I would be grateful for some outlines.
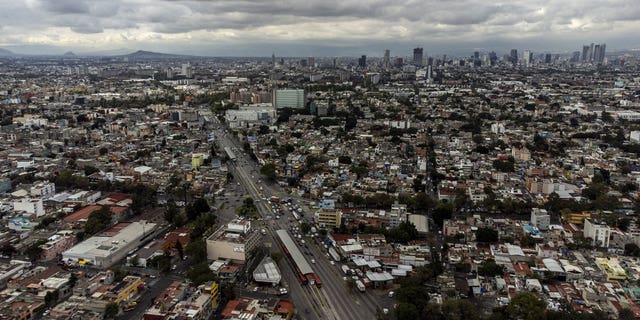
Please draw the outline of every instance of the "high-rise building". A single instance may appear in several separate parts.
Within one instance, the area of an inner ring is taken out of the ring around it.
[[[599,45],[595,45],[594,51],[594,55],[593,62],[598,64],[602,64],[604,61],[606,48],[606,44],[597,44]]]
[[[299,109],[303,109],[306,103],[304,89],[279,89],[273,91],[273,106],[277,109],[288,108]]]
[[[421,66],[423,62],[423,48],[419,47],[413,49],[413,64],[417,66]]]
[[[527,68],[533,61],[533,53],[529,50],[524,50],[523,55],[523,63]]]
[[[366,66],[366,57],[367,59],[366,55],[362,55],[359,59],[358,62],[358,66],[361,68],[365,68]]]
[[[548,54],[545,54],[544,59],[545,64],[550,64],[552,59],[552,55],[550,53],[546,53]]]
[[[192,65],[191,67],[190,63],[185,63],[187,64],[182,64],[182,74],[187,78],[192,78],[193,76]]]
[[[387,48],[384,52],[383,62],[383,66],[385,69],[389,68],[390,64],[390,50],[388,49]]]
[[[274,66],[276,65],[276,60],[275,53],[273,53],[272,56],[271,65]]]
[[[594,47],[594,43],[592,43],[590,44],[589,53],[589,62],[592,62],[593,60]]]
[[[308,57],[307,59],[309,69],[310,68],[314,68],[315,66],[315,57]]]
[[[497,54],[493,51],[489,53],[489,61],[491,66],[495,66],[497,62],[498,56],[497,58]]]
[[[516,65],[518,62],[518,56],[517,49],[511,49],[510,54],[510,62],[514,65]]]
[[[589,60],[589,53],[590,47],[588,45],[584,45],[582,49],[582,54],[581,61],[584,62],[588,62]]]

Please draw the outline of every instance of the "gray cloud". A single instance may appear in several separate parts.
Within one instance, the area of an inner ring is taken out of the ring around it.
[[[297,50],[306,45],[331,42],[333,47],[345,47],[341,44],[356,44],[366,48],[387,46],[391,43],[412,43],[425,46],[456,47],[462,44],[478,46],[479,42],[527,45],[534,49],[541,45],[554,44],[549,50],[571,50],[584,42],[620,41],[618,45],[611,42],[607,48],[631,44],[624,37],[631,37],[640,25],[640,7],[635,0],[613,0],[605,2],[594,0],[567,1],[563,0],[543,0],[539,1],[509,0],[484,1],[474,0],[306,0],[74,0],[28,0],[22,1],[0,2],[0,46],[15,46],[33,44],[81,48],[85,45],[106,50],[113,47],[146,48],[173,48],[177,51],[193,48],[214,48],[213,42],[245,49],[256,44],[296,44]]]

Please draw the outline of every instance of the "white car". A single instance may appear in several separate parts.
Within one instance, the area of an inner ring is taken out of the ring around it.
[[[316,263],[315,259],[311,259],[311,263],[314,264]]]

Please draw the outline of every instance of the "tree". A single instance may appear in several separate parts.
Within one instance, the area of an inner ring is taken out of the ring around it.
[[[27,255],[31,261],[35,261],[40,259],[41,258],[43,249],[40,247],[41,243],[34,243],[25,250],[25,255]]]
[[[304,222],[300,224],[300,229],[302,233],[303,234],[307,234],[311,231],[311,227],[308,223]]]
[[[630,309],[628,308],[624,308],[620,310],[618,314],[618,319],[621,320],[632,320],[636,319],[634,312]]]
[[[475,320],[481,318],[476,306],[467,299],[447,299],[443,304],[441,308],[442,314],[444,319],[451,320]]]
[[[69,287],[72,288],[76,285],[78,278],[75,272],[72,272],[69,277],[68,284]]]
[[[503,275],[504,273],[503,267],[497,264],[496,264],[495,260],[491,259],[486,259],[488,260],[483,261],[478,268],[478,274],[481,275],[490,277],[494,277],[499,275]]]
[[[524,292],[516,295],[505,309],[506,314],[509,319],[534,320],[540,319],[540,318],[545,312],[546,306],[545,302],[539,299],[534,295],[528,292]]]
[[[48,307],[51,307],[56,305],[59,298],[59,292],[58,290],[55,290],[51,291],[47,291],[44,298],[45,305]]]
[[[388,235],[388,239],[392,242],[396,242],[405,244],[412,240],[416,239],[418,234],[417,230],[414,224],[410,222],[406,221],[401,223],[395,228],[391,229]]]
[[[346,155],[343,155],[338,157],[338,160],[340,164],[351,164],[352,162],[352,158]]]
[[[195,239],[188,244],[185,250],[185,254],[192,258],[193,263],[199,263],[207,260],[207,251],[206,242],[203,238]]]
[[[111,302],[107,304],[105,308],[104,315],[103,319],[114,319],[117,315],[119,312],[119,306],[115,302]]]
[[[414,320],[419,318],[419,314],[418,310],[414,304],[408,303],[401,303],[397,306],[396,311],[396,316],[398,320]]]
[[[443,225],[443,221],[447,219],[451,219],[453,212],[453,205],[449,203],[444,201],[439,201],[441,202],[438,202],[434,210],[433,211],[433,219],[437,226],[441,226]]]
[[[476,239],[478,242],[487,243],[493,243],[498,241],[499,236],[498,231],[492,228],[488,227],[480,227],[476,232]]]
[[[89,235],[93,235],[100,231],[101,231],[108,227],[111,223],[111,219],[112,219],[110,210],[105,205],[101,209],[94,211],[90,213],[85,226],[85,234]]]
[[[208,264],[205,262],[194,265],[187,273],[186,277],[192,281],[194,286],[198,286],[209,281],[216,280],[216,276],[209,268]]]
[[[0,249],[0,253],[4,256],[6,256],[10,258],[15,254],[17,253],[17,250],[13,245],[9,244],[4,244]]]
[[[178,253],[181,260],[184,259],[184,252],[182,244],[179,240],[176,240],[175,246],[174,247]]]
[[[624,245],[624,253],[625,255],[630,256],[639,257],[640,255],[640,247],[639,247],[634,243],[628,243]]]
[[[277,176],[277,172],[276,171],[277,169],[274,163],[267,163],[260,168],[260,173],[270,180],[276,180]]]

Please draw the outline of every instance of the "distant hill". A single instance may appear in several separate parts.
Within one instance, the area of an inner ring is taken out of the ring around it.
[[[155,60],[162,59],[181,59],[192,57],[192,56],[172,54],[161,53],[141,50],[122,56],[132,59],[143,59],[152,60],[157,59]]]
[[[15,56],[16,54],[8,50],[0,48],[0,56]]]
[[[74,57],[77,55],[71,51],[67,51],[67,52],[63,54],[63,56],[70,57]]]

